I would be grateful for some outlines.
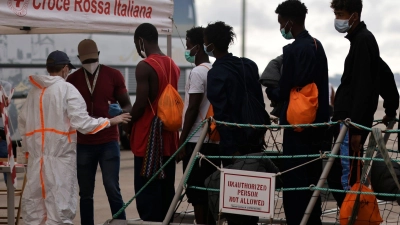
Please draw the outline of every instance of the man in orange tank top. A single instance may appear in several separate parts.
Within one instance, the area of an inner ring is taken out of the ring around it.
[[[136,99],[131,111],[132,118],[131,125],[130,145],[134,156],[134,178],[135,192],[138,192],[146,183],[150,179],[141,173],[143,164],[146,163],[145,159],[148,141],[151,130],[152,121],[157,112],[159,98],[164,89],[170,81],[172,85],[176,90],[180,73],[179,69],[170,57],[166,56],[160,49],[158,43],[158,33],[156,28],[152,24],[146,23],[142,23],[136,30],[134,36],[134,41],[138,54],[145,59],[138,63],[135,74],[137,83]],[[140,217],[143,221],[153,221],[160,222],[164,220],[175,193],[174,185],[175,177],[175,164],[173,160],[164,169],[165,176],[163,179],[157,178],[150,183],[136,198],[137,209]],[[163,159],[161,163],[162,166],[178,148],[178,131],[173,132],[162,130],[162,143],[151,143],[158,146],[162,146],[162,151]]]

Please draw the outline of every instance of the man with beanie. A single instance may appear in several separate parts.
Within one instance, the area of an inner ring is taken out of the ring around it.
[[[112,214],[117,213],[123,206],[123,202],[119,185],[120,156],[118,127],[114,126],[108,129],[100,131],[93,135],[84,135],[78,132],[77,149],[77,174],[80,191],[80,208],[81,224],[88,225],[94,225],[94,215],[93,198],[95,182],[95,178],[98,164],[100,164],[104,185],[109,202]],[[82,67],[69,76],[67,80],[76,87],[83,97],[86,103],[87,109],[90,116],[95,118],[102,117],[111,118],[123,112],[130,112],[131,108],[131,103],[122,74],[117,70],[104,65],[99,64],[99,52],[96,44],[93,40],[85,39],[78,44],[78,57],[82,63]],[[118,219],[126,219],[125,212],[119,215]]]

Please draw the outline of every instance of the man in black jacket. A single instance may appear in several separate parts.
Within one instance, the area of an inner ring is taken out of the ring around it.
[[[377,108],[381,84],[380,73],[382,66],[382,61],[380,57],[379,48],[374,36],[367,28],[364,22],[360,22],[362,9],[362,0],[332,0],[331,7],[334,11],[336,17],[335,22],[335,27],[338,32],[343,33],[348,32],[346,37],[350,42],[350,50],[345,60],[344,71],[335,97],[334,106],[334,113],[332,121],[344,120],[349,117],[352,122],[368,127],[372,126],[375,112]],[[336,159],[328,178],[328,183],[330,188],[347,190],[356,182],[357,176],[357,160],[343,159]],[[340,150],[341,155],[348,156],[357,155],[359,152],[362,157],[362,149],[369,132],[354,127],[350,127],[349,131],[341,145]],[[332,192],[340,208],[345,196],[345,193]]]
[[[398,91],[394,77],[394,75],[389,66],[381,59],[381,66],[380,77],[381,81],[380,90],[380,95],[383,99],[384,101],[383,106],[385,109],[385,115],[382,122],[386,125],[388,125],[388,123],[396,118],[396,110],[398,109],[399,105],[399,95]]]
[[[318,107],[314,123],[321,123],[329,121],[328,65],[326,56],[322,43],[308,33],[305,27],[305,19],[308,11],[306,6],[298,0],[287,0],[279,5],[275,11],[278,15],[278,19],[282,36],[286,39],[295,39],[292,43],[283,47],[283,64],[282,75],[279,81],[279,87],[276,88],[268,87],[266,91],[269,99],[278,102],[283,102],[283,107],[280,116],[280,125],[287,125],[287,111],[290,98],[290,93],[293,88],[303,87],[311,83],[315,83],[318,89]],[[283,155],[289,156],[294,155],[298,155],[317,154],[321,151],[325,151],[323,143],[325,136],[326,128],[309,128],[297,133],[292,129],[285,129],[283,136]],[[300,165],[310,161],[310,158],[296,158],[294,159],[285,159],[283,170],[285,171],[299,166],[299,167],[282,175],[284,188],[307,187],[313,184],[317,184],[322,172],[322,166],[321,161],[316,161],[303,166]],[[287,191],[283,193],[283,201],[287,224],[290,225],[296,225],[300,224],[312,195],[311,191]],[[321,200],[319,197],[312,211],[307,224],[318,225],[322,224],[320,219],[321,213]]]
[[[207,97],[212,105],[214,112],[214,118],[220,121],[247,124],[270,124],[269,116],[265,109],[264,99],[261,86],[259,82],[259,73],[257,65],[250,59],[237,57],[228,52],[229,45],[233,40],[235,36],[233,28],[223,22],[219,21],[208,25],[204,31],[204,50],[209,56],[217,58],[209,72],[207,78]],[[216,126],[221,138],[219,145],[224,155],[243,155],[251,153],[261,152],[265,131],[259,129],[222,126]]]
[[[217,58],[207,76],[207,97],[212,105],[214,112],[214,118],[220,121],[245,124],[270,124],[268,112],[266,112],[262,90],[259,80],[258,67],[251,59],[237,57],[228,52],[229,46],[235,36],[233,28],[223,22],[219,21],[208,25],[204,31],[204,50],[209,56]],[[246,155],[251,153],[262,152],[262,147],[266,130],[264,129],[242,128],[234,126],[216,126],[220,136],[220,149],[223,155],[230,156]],[[236,225],[241,224],[252,225],[258,223],[258,217],[249,216],[240,221],[227,220],[229,225]],[[224,165],[231,163],[225,161]]]

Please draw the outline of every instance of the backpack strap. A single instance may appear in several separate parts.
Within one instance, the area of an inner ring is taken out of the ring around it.
[[[148,101],[154,116],[156,115],[151,103],[149,98],[148,97]]]
[[[169,77],[169,84],[171,84],[171,83],[172,71],[171,73],[172,68],[171,63],[172,65],[172,60],[170,57],[170,61],[169,68],[170,66]]]
[[[209,68],[205,65],[203,64],[198,65],[201,66],[202,66],[208,69],[209,70],[211,69]]]
[[[170,58],[170,67],[169,78],[168,80],[167,75],[165,70],[158,62],[158,61],[153,58],[149,58],[152,60],[157,63],[157,64],[162,70],[168,83],[171,84],[171,75],[172,77],[171,72],[171,65],[172,61]]]
[[[165,69],[158,63],[158,61],[153,58],[148,58],[150,59],[157,63],[157,64],[162,70],[166,79],[168,84],[171,84],[171,79],[172,73],[171,74],[172,67],[171,69],[172,60],[170,57],[170,65],[169,80],[168,80]],[[149,98],[148,97],[148,101],[150,105],[152,111],[154,115],[156,115],[151,103]]]

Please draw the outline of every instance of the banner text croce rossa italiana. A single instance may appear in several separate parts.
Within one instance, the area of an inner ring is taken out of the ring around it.
[[[151,6],[136,5],[134,0],[123,1],[119,0],[110,1],[94,0],[76,0],[71,4],[71,0],[33,0],[33,8],[36,10],[64,11],[67,12],[73,10],[77,12],[98,14],[103,15],[111,15],[123,17],[147,18],[151,18],[153,10]]]

